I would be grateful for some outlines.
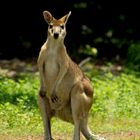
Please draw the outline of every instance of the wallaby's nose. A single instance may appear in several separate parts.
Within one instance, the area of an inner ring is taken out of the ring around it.
[[[54,33],[54,38],[57,39],[59,35],[58,33]]]

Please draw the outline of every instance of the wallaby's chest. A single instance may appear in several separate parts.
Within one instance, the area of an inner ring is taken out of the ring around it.
[[[52,50],[47,50],[46,54],[45,63],[45,72],[47,77],[51,78],[55,77],[58,73],[59,69],[59,64],[57,56],[57,52],[56,51],[51,49]]]

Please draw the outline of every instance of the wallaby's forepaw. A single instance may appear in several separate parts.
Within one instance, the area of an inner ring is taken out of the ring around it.
[[[40,89],[39,94],[41,97],[45,97],[46,95],[46,91],[42,90],[41,91]]]
[[[56,91],[54,89],[51,95],[51,101],[54,103],[58,101],[58,96],[57,98]]]

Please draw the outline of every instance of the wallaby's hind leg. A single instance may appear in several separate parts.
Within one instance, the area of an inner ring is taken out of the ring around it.
[[[80,121],[79,114],[80,116],[79,112],[80,106],[79,108],[79,103],[75,101],[77,100],[73,97],[71,99],[72,114],[74,125],[74,129],[73,140],[80,140]]]
[[[42,118],[44,127],[44,140],[53,140],[52,136],[51,135],[51,129],[50,124],[51,114],[50,105],[48,100],[45,95],[44,97],[40,96],[41,95],[40,93],[38,97],[38,102],[41,113]]]
[[[86,96],[86,93],[85,95],[84,90],[82,82],[81,81],[76,84],[75,85],[73,88],[71,92],[71,101],[72,115],[74,123],[74,133],[73,140],[80,140],[80,128],[81,122],[84,118],[88,116],[87,114],[91,106],[91,104],[92,100]]]
[[[84,118],[81,122],[80,127],[81,125],[80,129],[81,127],[81,131],[83,135],[84,135],[87,140],[94,140],[95,136],[94,138],[94,134],[92,134],[87,125],[87,118]]]
[[[89,128],[88,128],[87,124],[88,120],[87,122],[88,118],[86,116],[82,121],[81,119],[80,128],[82,133],[85,137],[87,140],[105,140],[105,139],[100,137],[97,135],[93,134]]]
[[[89,84],[88,86],[88,82],[84,81],[84,83],[80,82],[77,83],[73,88],[71,92],[71,102],[72,114],[74,122],[74,127],[75,127],[74,131],[74,135],[73,140],[80,140],[80,129],[81,131],[87,140],[106,140],[103,138],[101,138],[97,135],[92,134],[87,125],[88,115],[90,109],[92,104],[92,96],[86,96],[91,94],[87,93],[85,93],[85,88],[86,90],[86,91],[90,91],[91,93],[92,89],[91,91]],[[84,84],[86,83],[87,85]]]
[[[81,126],[80,124],[81,128],[80,126],[82,134],[84,135],[87,140],[105,140],[105,139],[100,137],[97,135],[93,134],[90,130],[87,125],[87,118],[84,118],[81,122]]]

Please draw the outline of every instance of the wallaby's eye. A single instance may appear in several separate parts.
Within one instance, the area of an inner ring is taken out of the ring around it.
[[[49,27],[50,29],[54,26],[50,24]]]
[[[60,29],[64,29],[64,25],[59,26],[62,28]]]

